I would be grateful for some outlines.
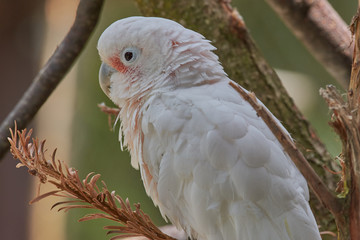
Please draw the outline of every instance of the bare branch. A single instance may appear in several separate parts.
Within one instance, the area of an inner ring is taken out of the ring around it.
[[[360,239],[360,233],[358,230],[360,226],[360,128],[360,115],[359,111],[360,101],[360,2],[359,0],[357,12],[353,19],[351,26],[352,32],[355,37],[355,43],[351,76],[348,94],[348,101],[349,105],[347,109],[349,114],[343,116],[341,120],[345,124],[347,135],[347,142],[345,150],[349,159],[349,164],[351,180],[351,187],[350,216],[350,233],[351,239]]]
[[[267,125],[288,154],[292,160],[296,165],[307,181],[309,185],[321,203],[335,215],[339,214],[342,208],[340,203],[327,188],[326,186],[312,168],[303,155],[298,149],[288,134],[283,131],[283,130],[278,124],[271,113],[261,104],[257,100],[254,93],[247,93],[240,87],[232,82],[228,83],[254,108],[257,113],[264,121]]]
[[[248,101],[258,114],[264,121],[281,144],[292,160],[296,165],[307,181],[309,185],[321,204],[329,210],[334,216],[337,226],[339,239],[349,239],[348,222],[349,221],[344,202],[342,202],[332,194],[310,165],[291,139],[289,135],[285,133],[275,120],[271,113],[258,102],[254,93],[247,93],[240,87],[232,82],[228,83],[247,101]],[[358,147],[360,145],[360,135],[359,133],[356,139]],[[338,109],[344,110],[344,105],[340,104]],[[342,121],[349,115],[344,115],[340,121]],[[356,232],[358,232],[358,226],[356,228]],[[340,100],[341,96],[336,98]],[[359,238],[350,238],[354,240]],[[359,210],[358,207],[353,209]],[[357,157],[360,155],[358,151]],[[354,189],[354,191],[358,191],[358,189]],[[359,206],[358,201],[356,207]],[[326,99],[331,99],[332,102],[332,97]]]
[[[284,22],[316,58],[335,79],[346,89],[348,85],[351,71],[352,55],[351,35],[347,25],[338,14],[326,0],[266,0],[284,21]]]
[[[343,95],[339,94],[334,86],[327,86],[326,89],[320,89],[320,93],[328,104],[329,108],[333,112],[330,124],[339,136],[342,142],[342,156],[344,165],[343,170],[344,187],[347,187],[344,192],[345,203],[344,207],[346,214],[346,220],[342,225],[338,224],[339,235],[344,239],[360,239],[360,232],[358,231],[360,224],[360,158],[360,112],[359,114],[360,99],[360,26],[359,22],[360,18],[360,4],[354,17],[350,28],[352,33],[355,37],[355,45],[354,49],[349,89],[346,95],[347,100],[343,99]]]
[[[353,18],[350,28],[352,33],[355,37],[355,45],[354,50],[351,76],[350,80],[349,89],[350,93],[354,96],[358,98],[360,97],[360,92],[359,94],[360,88],[360,37],[360,26],[359,22],[360,18],[360,12],[359,14],[360,9],[359,8],[357,13]],[[360,99],[356,99],[355,104],[359,103]]]
[[[0,129],[0,161],[4,154],[8,151],[9,144],[6,140],[9,135],[8,129],[14,127],[14,121],[17,121],[19,128],[24,128],[31,120],[65,75],[69,70],[84,47],[92,32],[95,27],[99,17],[103,2],[103,0],[81,0],[77,10],[75,21],[70,30],[46,64],[39,72],[28,89],[19,101],[15,107],[1,124]]]
[[[343,198],[345,198],[344,213],[346,214],[344,223],[337,224],[340,237],[339,239],[358,239],[358,236],[354,238],[355,234],[350,237],[350,231],[358,235],[358,227],[359,222],[355,219],[357,214],[359,217],[359,186],[354,177],[359,174],[354,171],[354,163],[360,154],[360,138],[359,131],[356,126],[359,126],[359,121],[355,121],[357,113],[351,108],[349,103],[344,100],[342,95],[338,93],[335,87],[330,85],[325,88],[327,89],[320,89],[321,96],[325,99],[328,104],[329,108],[333,112],[330,124],[341,139],[343,147],[341,156],[345,164],[344,179],[344,186],[349,189],[344,191]],[[350,230],[353,225],[355,232]],[[350,184],[350,188],[346,186]],[[350,97],[348,93],[348,99]]]

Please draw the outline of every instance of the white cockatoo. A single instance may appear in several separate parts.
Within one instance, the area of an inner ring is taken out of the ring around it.
[[[309,191],[305,180],[268,127],[251,106],[229,84],[230,80],[213,52],[215,48],[200,34],[188,29],[173,21],[161,18],[149,17],[129,17],[115,22],[106,29],[98,41],[98,49],[102,62],[99,75],[101,88],[110,99],[121,108],[119,115],[121,122],[119,138],[131,153],[131,163],[134,168],[140,168],[142,179],[147,193],[158,207],[163,215],[179,228],[183,228],[189,236],[201,240],[314,240],[321,239],[315,219],[309,206]]]

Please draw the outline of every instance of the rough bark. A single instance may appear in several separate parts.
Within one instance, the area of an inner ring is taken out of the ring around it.
[[[349,119],[345,126],[347,131],[347,139],[345,147],[345,152],[348,158],[347,164],[350,174],[351,179],[350,200],[349,217],[350,215],[350,235],[351,239],[360,239],[360,162],[360,115],[359,111],[360,99],[360,21],[360,0],[357,13],[354,17],[351,28],[354,36],[355,36],[355,44],[353,58],[351,75],[348,94],[349,114],[345,116]]]
[[[201,33],[217,47],[217,53],[229,77],[247,89],[255,92],[257,97],[270,109],[272,113],[280,119],[296,141],[299,148],[315,170],[325,181],[330,188],[334,187],[335,183],[333,176],[324,170],[323,165],[328,164],[331,159],[323,144],[319,139],[313,129],[295,105],[293,101],[284,88],[275,72],[268,64],[259,51],[251,37],[246,27],[244,22],[237,12],[231,8],[228,1],[214,0],[201,0],[197,1],[177,0],[137,0],[138,5],[142,13],[146,16],[157,16],[172,19],[180,23],[189,28]],[[319,224],[326,230],[333,230],[335,229],[332,215],[325,208],[324,210],[314,196],[311,203]]]
[[[294,34],[307,48],[332,76],[346,89],[348,85],[351,71],[352,53],[353,48],[351,35],[348,26],[339,15],[326,0],[266,0],[283,20],[283,21],[291,30]]]

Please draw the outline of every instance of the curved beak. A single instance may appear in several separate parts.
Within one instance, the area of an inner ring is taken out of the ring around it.
[[[99,81],[101,88],[105,94],[109,97],[111,85],[110,80],[111,76],[116,70],[105,63],[102,63],[99,72]]]

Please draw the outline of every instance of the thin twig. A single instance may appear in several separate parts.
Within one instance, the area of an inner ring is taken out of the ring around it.
[[[110,129],[114,129],[113,126],[113,125],[116,121],[116,119],[120,112],[120,109],[118,108],[114,108],[106,106],[105,103],[102,103],[98,104],[98,106],[102,112],[104,112],[108,117],[108,124],[110,128]]]
[[[81,0],[77,10],[75,21],[70,30],[46,64],[39,72],[28,89],[14,108],[0,125],[0,162],[3,155],[8,151],[9,143],[6,139],[9,135],[8,129],[14,127],[14,121],[17,121],[19,128],[24,128],[32,119],[40,108],[69,70],[84,47],[98,21],[102,6],[104,0]]]
[[[120,113],[120,109],[118,108],[114,108],[106,106],[105,103],[101,103],[97,105],[100,109],[100,110],[108,115],[112,116],[116,116]]]
[[[352,41],[351,35],[347,25],[339,15],[326,0],[319,0],[315,1],[311,0],[266,0],[269,4],[283,20],[284,22],[316,58],[335,79],[346,89],[350,78],[352,58],[352,52],[353,46],[351,45]]]
[[[338,215],[342,208],[337,198],[328,190],[326,186],[312,168],[303,155],[297,148],[292,140],[288,134],[284,132],[272,115],[264,106],[257,101],[255,94],[246,92],[240,87],[232,82],[228,83],[254,108],[257,113],[264,121],[270,129],[292,160],[296,165],[307,181],[310,187],[313,191],[321,203],[335,215]]]

